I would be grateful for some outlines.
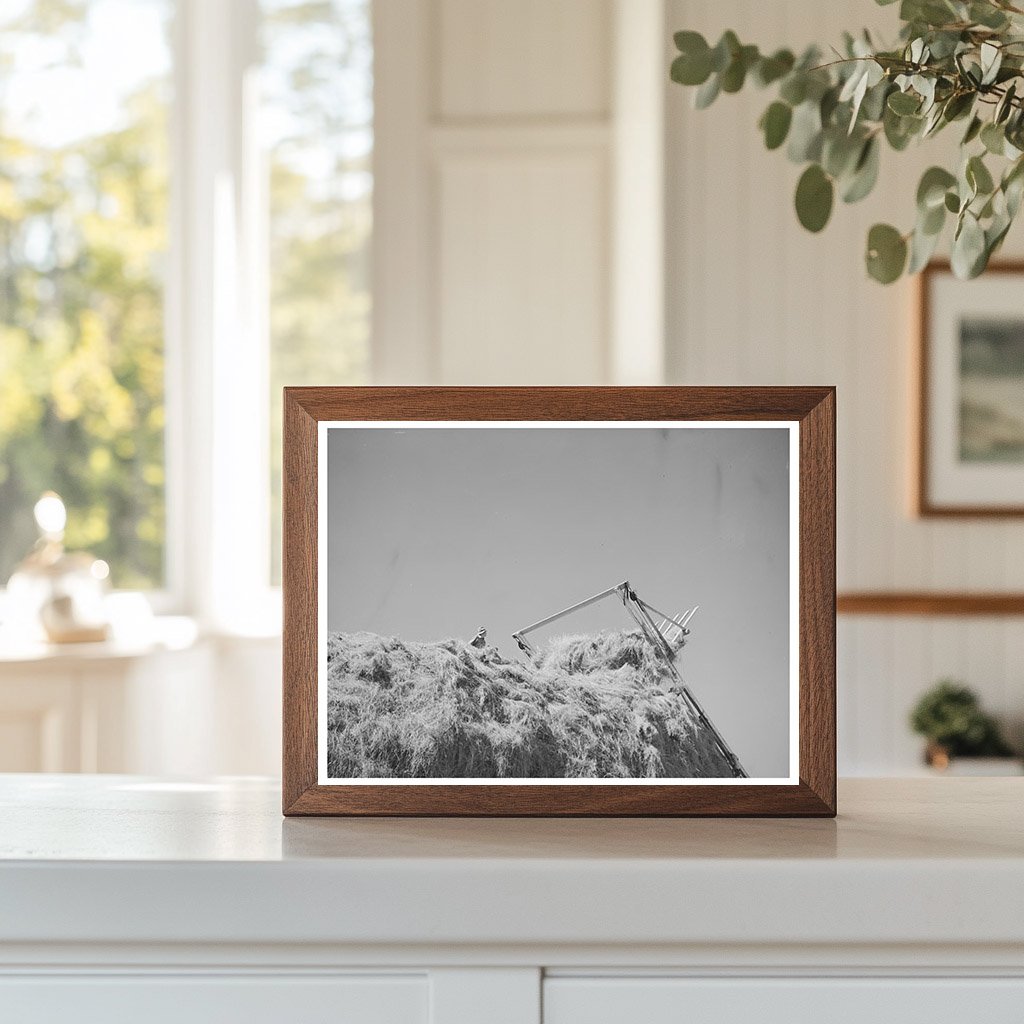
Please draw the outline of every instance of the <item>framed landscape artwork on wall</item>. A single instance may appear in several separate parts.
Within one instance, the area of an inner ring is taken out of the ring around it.
[[[534,815],[834,814],[834,392],[827,388],[726,389],[684,388],[294,388],[285,393],[284,596],[285,600],[284,805],[285,814]]]
[[[947,263],[936,263],[925,269],[920,280],[919,329],[919,389],[916,508],[921,516],[1024,516],[1024,264],[992,264],[981,278],[962,282],[953,275]]]

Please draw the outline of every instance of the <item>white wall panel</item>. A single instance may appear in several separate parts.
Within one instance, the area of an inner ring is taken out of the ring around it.
[[[611,4],[605,0],[429,0],[436,15],[436,34],[425,43],[432,48],[436,105],[432,121],[434,266],[436,371],[444,384],[548,384],[601,383],[606,379],[609,347],[611,194],[610,189]]]
[[[437,21],[438,83],[438,116],[443,120],[575,116],[605,117],[610,106],[610,0],[439,0]]]
[[[802,231],[792,209],[792,193],[800,171],[780,152],[765,152],[755,123],[772,96],[751,87],[736,96],[721,96],[708,111],[692,110],[692,90],[667,87],[666,308],[670,381],[691,384],[836,384],[839,410],[839,589],[1024,590],[1024,522],[927,522],[910,516],[913,284],[907,280],[885,289],[866,278],[862,256],[867,228],[882,219],[909,228],[918,176],[929,164],[946,160],[956,132],[901,154],[884,152],[881,186],[858,206],[837,205],[831,224],[817,237]],[[1024,620],[922,620],[866,618],[840,620],[840,767],[847,773],[897,773],[915,769],[920,745],[905,727],[907,711],[921,691],[941,676],[963,677],[1018,730],[1024,717]],[[668,0],[668,29],[693,28],[716,40],[726,27],[765,47],[837,42],[842,28],[872,27],[881,40],[895,37],[895,8],[879,9],[863,0],[780,0],[770,5],[749,0]],[[1024,253],[1024,239],[1019,229],[1008,238],[1007,255]]]
[[[607,336],[606,270],[601,254],[607,251],[607,215],[606,154],[601,151],[555,153],[451,156],[443,160],[439,171],[439,239],[441,378],[447,384],[565,384],[600,383],[604,376],[604,346],[594,342]]]
[[[375,381],[382,383],[505,384],[605,383],[613,377],[648,376],[653,361],[660,377],[661,333],[660,292],[652,287],[646,307],[639,300],[630,306],[647,315],[648,336],[642,369],[635,368],[616,342],[613,368],[611,316],[622,309],[621,294],[613,285],[612,234],[627,212],[611,182],[631,174],[630,148],[616,129],[621,97],[635,95],[620,79],[632,66],[613,55],[613,27],[621,9],[607,0],[382,0],[375,12],[375,37],[381,52],[375,94],[375,125],[380,171],[375,179]],[[631,0],[652,28],[646,65],[635,74],[645,82],[658,62],[653,49],[661,45],[661,0]],[[656,247],[646,257],[652,277],[662,271]],[[653,120],[648,132],[657,156],[661,133]],[[658,100],[661,85],[651,79]],[[646,152],[637,159],[653,164]]]

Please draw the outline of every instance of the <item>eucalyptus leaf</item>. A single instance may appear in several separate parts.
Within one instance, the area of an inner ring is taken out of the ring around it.
[[[922,138],[926,138],[942,126],[942,107],[937,105],[932,107],[932,111],[925,120],[925,130],[921,133]]]
[[[705,38],[701,33],[690,30],[683,30],[673,33],[673,42],[679,52],[685,54],[697,51],[709,52],[710,48]]]
[[[1007,120],[1013,109],[1013,102],[1016,96],[1016,83],[1012,82],[1008,86],[997,104],[993,119],[998,125]]]
[[[796,71],[787,76],[781,84],[779,94],[781,99],[794,107],[804,102],[807,97],[807,77],[804,71]]]
[[[818,104],[812,101],[806,101],[794,110],[788,138],[787,153],[790,160],[796,163],[819,159],[822,148],[822,126]]]
[[[670,70],[670,76],[673,81],[685,85],[699,85],[704,83],[711,73],[710,55],[706,50],[702,56],[681,55],[673,59]]]
[[[733,30],[726,30],[713,49],[711,55],[711,71],[721,74],[732,64],[735,55],[741,50],[741,43]]]
[[[976,138],[978,137],[983,126],[982,120],[975,115],[970,122],[961,142],[961,146],[966,146]]]
[[[973,93],[962,93],[952,95],[945,103],[943,107],[943,117],[946,122],[957,120],[969,114],[973,108],[976,98]]]
[[[944,168],[934,166],[927,169],[920,180],[916,196],[918,208],[924,212],[944,204],[946,193],[957,181],[956,177]]]
[[[927,25],[942,25],[956,18],[957,12],[941,0],[902,0],[900,16],[905,20],[922,22]]]
[[[1024,111],[1017,110],[1004,121],[1003,126],[1008,145],[1015,149],[1024,150]],[[1011,159],[1017,159],[1017,155],[1011,155]]]
[[[923,119],[918,117],[902,117],[893,113],[891,109],[887,109],[883,116],[883,127],[886,140],[895,151],[903,151],[920,129],[923,123]]]
[[[721,87],[723,92],[730,93],[738,92],[743,86],[748,72],[759,58],[757,47],[743,46],[734,55],[732,62],[721,74]]]
[[[863,133],[857,137],[853,137],[843,132],[836,126],[823,132],[820,162],[827,174],[834,178],[840,178],[853,170],[861,155],[865,144]]]
[[[790,106],[780,101],[774,101],[766,110],[761,118],[760,125],[764,133],[765,144],[767,149],[772,150],[779,148],[784,142],[789,131],[793,112]]]
[[[842,200],[847,203],[855,203],[866,197],[874,187],[878,178],[880,163],[879,153],[880,149],[877,137],[871,137],[864,143],[860,157],[852,175],[844,187],[842,193]]]
[[[924,210],[919,210],[917,228],[922,233],[930,236],[940,234],[945,224],[947,209],[944,202],[937,206]]]
[[[929,39],[929,46],[933,60],[944,60],[950,58],[957,50],[961,43],[960,32],[948,29],[932,32]]]
[[[911,274],[918,273],[929,263],[936,249],[941,236],[941,231],[930,233],[924,231],[919,227],[912,233],[907,271]]]
[[[954,63],[962,82],[966,88],[977,90],[981,89],[981,73],[980,64],[973,59],[967,60],[961,52],[954,54]]]
[[[994,155],[1003,155],[1006,141],[1004,129],[1000,125],[990,122],[982,127],[980,134],[980,140],[988,152]]]
[[[869,87],[863,100],[859,114],[860,123],[869,122],[876,122],[881,120],[885,111],[887,98],[893,91],[893,84],[883,77],[874,85]]]
[[[1006,197],[1007,205],[1007,213],[1010,219],[1011,223],[1018,213],[1020,209],[1022,198],[1024,198],[1024,177],[1019,177],[1004,186],[1004,193]]]
[[[1002,190],[1006,198],[1007,210],[1011,220],[1016,217],[1020,209],[1022,197],[1024,197],[1024,157],[1020,157],[1004,174],[1001,184]]]
[[[795,197],[795,205],[798,218],[804,228],[812,232],[822,231],[831,216],[834,196],[834,188],[831,180],[818,164],[810,164],[803,173],[798,182]]]
[[[994,183],[991,175],[980,156],[974,156],[968,159],[966,171],[967,179],[974,189],[976,194],[986,195],[992,192],[994,188]]]
[[[957,193],[960,199],[959,212],[962,213],[967,207],[978,196],[976,178],[967,174],[968,165],[968,161],[965,160],[959,170],[957,178]]]
[[[840,102],[850,102],[853,106],[848,130],[852,132],[857,120],[860,108],[869,89],[879,83],[885,73],[877,62],[869,58],[863,58],[845,84],[839,96]]]
[[[922,111],[927,112],[931,109],[935,102],[935,97],[936,83],[935,79],[919,74],[917,74],[911,77],[911,84],[915,91],[922,97],[923,101]]]
[[[838,110],[840,89],[834,87],[827,91],[819,102],[819,109],[821,121],[823,125],[827,124],[833,121],[838,121],[841,115]]]
[[[888,284],[898,279],[902,274],[907,261],[907,242],[896,228],[886,224],[876,224],[869,230],[867,242],[866,264],[869,275],[875,280],[883,284]]]
[[[806,99],[820,102],[830,90],[833,84],[825,70],[818,68],[814,68],[804,72]]]
[[[981,44],[979,53],[982,71],[981,85],[985,86],[993,84],[995,81],[1002,63],[1002,49],[989,41]]]
[[[695,94],[694,101],[694,106],[698,109],[705,109],[711,105],[720,93],[721,88],[720,81],[720,77],[717,73],[713,73],[705,83],[699,87]]]
[[[901,116],[915,114],[920,108],[920,98],[910,93],[895,91],[888,98],[888,106],[893,113]]]
[[[970,4],[968,15],[971,21],[990,29],[999,30],[1006,27],[1008,20],[1005,14],[987,2],[975,2]]]
[[[985,234],[978,220],[969,212],[964,212],[960,226],[954,238],[951,255],[951,267],[957,277],[964,280],[977,276],[979,263],[982,269],[986,253],[986,243]]]
[[[795,58],[792,52],[782,48],[770,56],[762,57],[753,70],[753,77],[759,86],[765,87],[787,75],[795,65]]]

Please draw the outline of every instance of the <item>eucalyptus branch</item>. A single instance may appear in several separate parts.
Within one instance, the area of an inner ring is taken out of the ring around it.
[[[831,216],[837,194],[846,203],[858,202],[872,192],[880,172],[879,152],[884,143],[899,152],[959,121],[964,125],[960,162],[956,168],[930,167],[922,177],[917,192],[915,225],[907,232],[879,223],[869,231],[866,258],[867,273],[884,284],[923,268],[932,257],[948,220],[954,221],[952,266],[961,278],[979,275],[1001,245],[1021,206],[1024,189],[1024,27],[1014,16],[1024,17],[1024,10],[1008,0],[901,0],[899,11],[901,26],[898,45],[890,50],[876,48],[867,33],[857,39],[847,34],[842,48],[831,48],[837,59],[824,62],[814,46],[798,58],[788,49],[765,55],[727,30],[713,47],[699,33],[683,31],[674,36],[679,54],[672,64],[671,77],[680,84],[697,87],[696,106],[706,108],[722,93],[739,92],[749,81],[777,92],[758,122],[768,150],[784,147],[790,160],[805,166],[796,188],[795,205],[799,223],[812,232],[823,230]],[[885,7],[895,0],[875,0]]]
[[[874,55],[862,57],[843,57],[827,63],[813,65],[809,70],[826,70],[841,65],[868,62],[879,63]]]

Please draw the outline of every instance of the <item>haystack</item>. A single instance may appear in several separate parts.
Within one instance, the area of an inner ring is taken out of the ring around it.
[[[672,679],[656,651],[639,630],[557,638],[531,663],[507,660],[493,647],[476,648],[459,639],[415,643],[364,632],[331,634],[328,639],[328,769],[330,777],[483,778],[685,778],[728,777],[733,774],[710,734],[695,721],[682,697],[670,689]]]

